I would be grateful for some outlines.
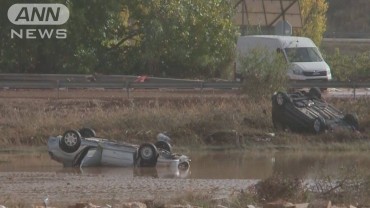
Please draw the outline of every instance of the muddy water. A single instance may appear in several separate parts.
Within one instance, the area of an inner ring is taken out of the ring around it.
[[[0,172],[43,172],[92,174],[117,175],[130,177],[141,176],[147,177],[170,178],[215,179],[265,179],[276,173],[287,176],[306,178],[316,178],[325,175],[330,175],[343,173],[347,170],[355,170],[362,174],[370,171],[370,158],[369,153],[365,152],[292,152],[288,151],[278,152],[251,152],[247,151],[231,152],[214,151],[204,152],[191,152],[187,154],[191,157],[191,167],[189,171],[185,172],[181,172],[165,169],[144,169],[134,170],[131,168],[85,168],[81,170],[73,168],[63,168],[62,165],[50,159],[48,154],[42,151],[0,151]]]
[[[191,168],[191,178],[224,178],[247,179],[265,179],[274,174],[279,174],[283,176],[298,177],[308,179],[318,178],[326,175],[345,174],[347,170],[353,172],[355,169],[360,174],[365,174],[369,173],[370,167],[370,155],[366,152],[293,152],[286,151],[282,152],[265,152],[261,153],[251,152],[242,152],[225,154],[221,152],[216,152],[199,155],[194,155],[194,159]]]
[[[93,202],[97,204],[118,204],[122,202],[140,200],[156,200],[165,201],[190,194],[207,194],[215,198],[223,198],[231,196],[254,184],[260,179],[264,179],[276,173],[286,176],[290,176],[313,179],[329,175],[343,174],[343,170],[358,171],[365,174],[369,172],[370,159],[367,153],[335,152],[247,152],[191,152],[187,153],[192,159],[190,170],[183,172],[165,169],[101,168],[86,168],[82,170],[73,168],[64,168],[58,163],[51,160],[46,151],[0,151],[0,202],[9,207],[19,203],[40,205],[47,196],[50,202],[49,206],[62,207],[80,202]]]

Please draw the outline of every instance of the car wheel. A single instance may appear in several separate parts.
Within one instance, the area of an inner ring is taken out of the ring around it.
[[[185,170],[189,169],[190,165],[188,161],[184,162],[179,163],[178,168],[181,170]]]
[[[67,130],[63,135],[60,141],[60,143],[59,145],[61,149],[62,150],[68,153],[72,153],[78,150],[81,144],[81,136],[79,132],[75,130]]]
[[[156,148],[158,149],[162,149],[171,153],[172,151],[172,147],[170,143],[163,141],[157,141],[155,144]]]
[[[85,128],[87,127],[80,129],[79,131],[80,135],[84,138],[87,138],[96,137],[96,133],[93,129],[89,128]]]
[[[318,87],[314,87],[310,89],[309,92],[309,96],[312,98],[321,99],[321,91]]]
[[[360,129],[359,128],[359,124],[357,116],[353,114],[346,114],[343,119],[345,122],[351,126],[356,130]]]
[[[139,152],[140,164],[140,166],[153,167],[156,165],[157,160],[158,156],[158,152],[156,146],[152,144],[148,143],[147,143],[140,145],[138,152]]]
[[[318,118],[314,119],[314,120],[312,124],[312,129],[314,133],[319,133],[323,131],[324,129],[324,121],[322,119]]]
[[[289,100],[290,99],[287,93],[279,92],[275,95],[275,103],[279,106],[281,107],[285,105]]]

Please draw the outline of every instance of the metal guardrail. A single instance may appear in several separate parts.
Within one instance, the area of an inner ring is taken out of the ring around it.
[[[208,82],[193,82],[185,83],[187,82],[174,83],[170,82],[166,83],[153,83],[149,82],[145,83],[129,82],[128,81],[124,82],[82,82],[48,81],[0,81],[0,88],[7,89],[59,89],[61,88],[76,89],[97,88],[114,89],[159,89],[163,88],[180,89],[237,89],[241,87],[241,83],[235,82],[214,82],[216,83]]]
[[[289,86],[293,88],[309,88],[313,87],[326,88],[350,88],[354,89],[361,88],[370,88],[370,82],[358,82],[352,81],[354,82],[344,81],[326,81],[328,82],[322,81],[293,81],[289,83]]]
[[[237,82],[222,81],[220,82],[206,82],[198,80],[177,79],[140,76],[114,75],[81,75],[65,74],[61,75],[55,74],[0,74],[0,88],[21,89],[47,89],[68,88],[72,89],[95,88],[118,89],[157,89],[162,88],[185,89],[202,89],[206,88],[219,89],[225,89],[240,88],[241,84]]]
[[[138,76],[118,75],[92,75],[70,74],[0,74],[0,88],[21,89],[52,89],[67,88],[74,89],[95,88],[118,89],[158,89],[162,88],[183,89],[238,89],[242,87],[242,83],[233,81],[203,81],[197,80],[175,79],[151,77],[145,77],[138,82]],[[293,81],[288,84],[292,88],[308,88],[312,87],[327,88],[350,88],[354,89],[361,88],[370,88],[370,82],[353,82],[331,81],[326,82],[322,81]]]
[[[165,82],[167,83],[172,82],[176,83],[183,82],[200,82],[199,80],[179,79],[166,78],[152,77],[145,76],[123,75],[110,75],[90,74],[92,75],[86,74],[28,74],[24,74],[12,73],[10,74],[0,74],[0,81],[29,81],[27,82],[34,81],[52,81],[57,82],[55,81],[68,82],[133,82],[139,78],[150,80],[151,83],[155,82],[156,83],[161,83]]]

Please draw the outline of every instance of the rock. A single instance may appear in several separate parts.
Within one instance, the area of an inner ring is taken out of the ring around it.
[[[45,208],[45,205],[32,205],[32,208]],[[56,207],[47,206],[47,208],[54,208]],[[7,208],[4,206],[0,206],[0,208]]]
[[[193,206],[188,204],[186,205],[166,205],[165,208],[201,208],[203,207]]]
[[[189,205],[169,205],[165,206],[165,208],[193,208],[193,206]]]
[[[279,200],[277,201],[268,203],[263,206],[263,208],[295,208],[295,205],[289,202],[287,202],[283,200]]]
[[[146,204],[139,202],[129,202],[131,203],[126,203],[122,204],[122,208],[147,208]]]
[[[255,206],[253,205],[247,205],[247,208],[255,208]]]
[[[76,203],[75,205],[69,206],[67,207],[70,208],[102,208],[99,206],[95,205],[91,203]]]
[[[164,204],[155,204],[154,200],[144,200],[143,202],[148,208],[159,207],[164,207]]]
[[[312,201],[309,205],[308,208],[331,208],[332,206],[331,201],[323,200],[314,200],[316,201]]]
[[[228,208],[228,207],[221,205],[217,205],[216,208]]]
[[[349,208],[357,208],[355,206],[351,205],[349,205]]]

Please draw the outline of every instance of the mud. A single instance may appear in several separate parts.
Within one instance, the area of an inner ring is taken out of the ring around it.
[[[116,204],[131,201],[156,200],[165,202],[171,199],[185,196],[189,194],[205,194],[213,196],[216,199],[229,197],[252,185],[256,181],[239,179],[194,179],[139,177],[133,177],[129,175],[105,174],[92,174],[45,172],[0,172],[0,203],[5,204],[14,201],[18,203],[33,204],[42,204],[44,199],[48,196],[49,200],[49,206],[64,205],[73,204],[79,202],[94,202],[112,204]]]

